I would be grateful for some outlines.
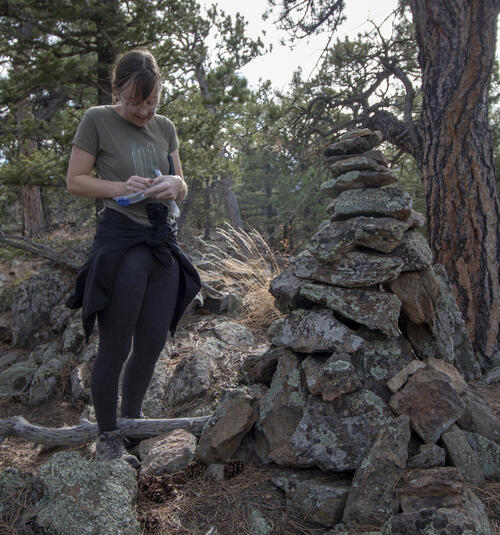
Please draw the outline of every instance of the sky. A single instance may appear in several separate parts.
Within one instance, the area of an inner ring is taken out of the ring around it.
[[[307,40],[301,40],[292,51],[288,46],[283,46],[279,44],[281,38],[287,38],[287,33],[277,30],[273,23],[274,18],[272,14],[266,21],[262,20],[262,15],[268,7],[267,0],[216,0],[217,7],[228,14],[234,15],[238,12],[248,21],[247,34],[254,38],[260,36],[266,45],[272,42],[273,51],[252,61],[239,72],[247,78],[251,87],[257,87],[260,78],[263,80],[270,79],[275,89],[284,89],[289,84],[293,73],[300,65],[303,70],[303,76],[307,78],[318,61],[329,37],[326,33]],[[345,13],[347,18],[335,36],[341,38],[345,35],[354,35],[372,27],[366,22],[369,17],[377,23],[381,23],[397,6],[397,0],[378,0],[372,4],[364,0],[350,0],[346,5]],[[209,6],[215,0],[199,0],[202,5]],[[261,35],[264,29],[266,36]]]
[[[254,39],[260,35],[265,44],[273,43],[273,51],[252,61],[239,72],[247,78],[251,87],[256,88],[259,84],[259,79],[265,80],[270,79],[275,89],[286,89],[291,80],[293,72],[301,65],[303,72],[303,77],[307,78],[313,71],[329,38],[327,34],[316,36],[308,41],[303,40],[292,50],[287,46],[283,46],[279,44],[281,38],[286,38],[287,34],[276,29],[273,23],[273,15],[266,21],[262,21],[262,15],[268,8],[268,0],[199,0],[201,4],[208,6],[216,2],[219,9],[233,16],[238,12],[248,21],[247,34]],[[377,0],[370,2],[363,0],[349,0],[346,4],[345,12],[347,19],[339,29],[334,39],[342,38],[346,35],[354,36],[358,33],[371,29],[372,25],[366,21],[370,18],[379,25],[396,7],[399,0]],[[500,27],[497,42],[497,57],[500,58]],[[261,36],[262,30],[266,30],[266,36]]]

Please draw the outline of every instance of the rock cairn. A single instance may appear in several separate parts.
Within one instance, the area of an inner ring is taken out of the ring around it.
[[[493,534],[484,507],[467,485],[483,486],[486,478],[500,478],[500,423],[486,403],[466,382],[482,374],[442,267],[433,263],[432,253],[421,230],[425,218],[413,210],[410,195],[398,184],[383,153],[376,149],[382,139],[379,132],[356,129],[326,149],[326,159],[334,176],[320,187],[332,200],[327,209],[330,218],[322,223],[306,248],[271,284],[271,292],[284,317],[271,325],[269,332],[270,349],[263,355],[256,355],[245,362],[246,382],[269,386],[259,392],[257,405],[249,389],[242,388],[224,394],[220,407],[201,435],[197,456],[207,463],[222,463],[234,456],[243,436],[255,421],[253,446],[264,463],[279,465],[273,482],[285,491],[288,501],[310,519],[332,529],[329,533],[372,533],[394,535],[463,533]]]

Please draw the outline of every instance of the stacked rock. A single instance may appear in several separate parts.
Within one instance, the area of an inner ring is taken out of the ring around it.
[[[261,381],[271,386],[259,403],[259,414],[255,427],[256,448],[263,460],[284,467],[273,481],[284,490],[290,503],[324,526],[361,526],[386,524],[383,534],[421,533],[420,528],[435,521],[455,522],[453,529],[468,529],[475,523],[482,526],[470,533],[490,533],[487,514],[465,488],[464,481],[475,484],[484,482],[488,455],[497,455],[500,424],[488,407],[465,383],[481,373],[442,267],[432,264],[432,253],[421,230],[425,218],[413,210],[410,195],[400,186],[383,153],[376,148],[383,140],[380,133],[361,129],[347,134],[325,152],[333,177],[320,187],[332,200],[327,209],[330,219],[322,223],[306,248],[270,285],[277,306],[286,315],[272,324],[268,332],[272,348],[256,362],[246,365],[251,382]],[[396,486],[407,467],[420,468],[415,481]],[[479,429],[481,418],[492,424]],[[273,362],[276,368],[271,380],[269,371]],[[454,509],[437,513],[440,506]],[[460,447],[468,451],[460,459]]]

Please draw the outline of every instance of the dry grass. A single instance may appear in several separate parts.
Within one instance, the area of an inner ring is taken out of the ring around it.
[[[500,535],[500,483],[494,482],[488,482],[483,488],[473,487],[472,490],[481,499],[487,510],[495,535]]]
[[[27,484],[19,489],[11,495],[7,496],[3,503],[3,508],[0,514],[0,532],[3,535],[34,535],[40,531],[32,525],[36,514],[36,502],[40,499],[42,491],[38,484],[35,482]]]
[[[500,418],[500,384],[493,384],[487,385],[479,381],[472,384],[479,393],[488,403],[497,417]]]
[[[203,468],[193,475],[184,473],[158,478],[153,486],[140,482],[141,493],[138,505],[138,515],[144,530],[144,535],[204,535],[213,527],[218,535],[250,535],[254,533],[249,522],[249,513],[252,508],[257,508],[271,527],[273,534],[288,535],[318,535],[324,532],[324,528],[306,521],[286,504],[283,496],[270,481],[271,474],[268,470],[249,467],[234,477],[220,481],[211,478],[205,474]]]
[[[202,278],[208,282],[215,281],[218,286],[221,282],[227,287],[235,288],[243,297],[245,311],[240,319],[250,327],[261,329],[267,328],[273,320],[278,318],[282,314],[274,307],[274,301],[269,291],[270,281],[279,274],[280,269],[275,255],[259,232],[255,230],[247,232],[228,225],[226,229],[216,229],[224,242],[221,247],[203,242],[204,248],[208,251],[203,258],[203,262],[212,266],[200,270]]]

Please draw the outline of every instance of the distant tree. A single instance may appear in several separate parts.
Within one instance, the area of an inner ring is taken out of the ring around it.
[[[159,110],[185,119],[178,125],[181,141],[191,142],[186,154],[203,163],[204,172],[212,177],[213,167],[208,157],[215,151],[206,148],[222,144],[221,136],[231,116],[231,103],[237,103],[246,92],[245,81],[234,72],[260,52],[262,42],[245,37],[245,23],[241,17],[232,18],[212,7],[204,12],[195,0],[49,0],[0,0],[0,56],[3,67],[3,76],[0,80],[0,153],[3,163],[0,167],[0,184],[22,186],[27,189],[64,183],[65,169],[73,135],[85,107],[111,102],[110,77],[112,64],[118,54],[133,48],[149,48],[157,57],[165,82],[165,88]],[[214,53],[210,54],[207,39],[210,31],[217,31],[218,38]],[[197,125],[196,135],[189,139],[184,135],[190,122]],[[186,170],[193,168],[200,172],[200,167],[184,159]],[[192,192],[196,193],[199,185],[194,174]],[[28,218],[33,212],[26,203],[24,212]],[[218,109],[218,113],[206,114],[206,108]],[[210,91],[211,97],[202,94],[205,88]]]
[[[326,116],[316,122],[316,135],[335,134],[340,128],[360,124],[381,130],[387,140],[415,158],[423,179],[426,199],[429,237],[436,260],[445,266],[477,354],[482,358],[483,368],[489,368],[500,356],[500,211],[496,187],[491,130],[488,121],[488,89],[495,63],[496,23],[500,6],[499,0],[411,0],[402,2],[400,11],[410,7],[413,25],[403,16],[389,40],[374,28],[378,38],[376,45],[361,38],[353,42],[338,43],[326,58],[326,64],[342,66],[336,71],[323,70],[316,78],[316,83],[322,76],[333,81],[330,90],[318,92],[310,102],[307,113]],[[342,20],[344,1],[306,0],[298,4],[289,0],[270,0],[271,5],[280,6],[279,21],[285,27],[293,28],[297,36],[309,35],[325,24],[333,31]],[[341,121],[326,112],[332,108],[350,110],[351,121]],[[348,73],[349,65],[361,73],[350,72],[350,90],[342,76]],[[339,62],[338,52],[351,56],[352,62]],[[399,80],[401,91],[392,93],[391,81]],[[414,31],[418,50],[413,50],[409,31]],[[421,92],[417,91],[421,80]]]

